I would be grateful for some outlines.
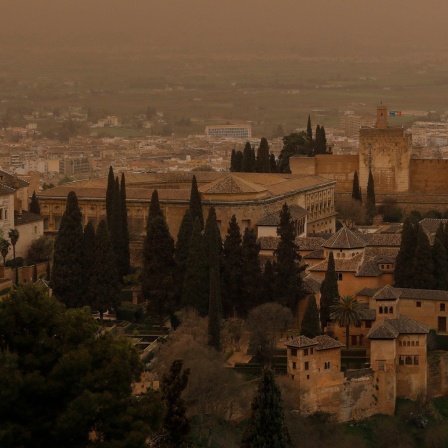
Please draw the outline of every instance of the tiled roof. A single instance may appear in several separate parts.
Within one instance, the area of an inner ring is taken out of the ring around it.
[[[15,189],[18,188],[25,187],[29,185],[29,182],[26,181],[17,177],[16,175],[12,175],[2,170],[0,170],[0,182],[6,185]]]
[[[376,319],[376,310],[374,309],[368,308],[370,307],[366,304],[360,304],[360,308],[359,312],[361,319],[361,320],[370,321],[375,321]]]
[[[366,258],[377,258],[378,262],[380,258],[386,258],[390,260],[395,261],[399,251],[399,247],[366,247],[364,251]]]
[[[257,223],[258,226],[278,226],[280,222],[280,211],[268,214],[259,219]],[[292,205],[289,206],[290,213],[293,221],[302,218],[308,214],[307,210],[304,209],[298,205]]]
[[[355,275],[355,276],[360,277],[377,277],[383,274],[383,271],[379,268],[377,263],[373,260],[368,260],[362,264],[357,271]]]
[[[23,210],[21,214],[17,212],[14,213],[14,225],[17,226],[24,225],[33,222],[43,221],[43,216],[26,211]]]
[[[277,249],[279,239],[277,238],[279,237],[270,236],[266,236],[268,237],[259,237],[258,240],[260,247],[261,250],[273,250]]]
[[[321,237],[312,237],[306,236],[308,237],[297,237],[295,240],[296,244],[298,245],[300,250],[309,250],[313,251],[321,247],[321,246],[325,241],[326,240]]]
[[[422,220],[419,223],[426,232],[432,234],[430,233],[435,234],[437,231],[441,222],[444,226],[448,221],[448,219],[436,219],[426,218]]]
[[[266,188],[256,184],[240,178],[232,174],[229,174],[223,178],[220,178],[211,183],[202,186],[198,189],[201,193],[214,194],[233,194],[256,193],[265,192]]]
[[[321,247],[308,254],[303,256],[303,259],[325,259],[325,255],[324,252],[325,252],[324,248]]]
[[[7,195],[9,195],[14,194],[15,190],[14,188],[9,187],[6,185],[0,183],[0,196]]]
[[[428,300],[444,301],[448,301],[448,291],[438,290],[413,289],[409,288],[398,288],[389,286],[390,290],[400,298],[405,299]],[[384,288],[365,288],[356,294],[361,295],[369,297],[374,297],[377,292]]]
[[[356,235],[363,239],[367,246],[373,246],[394,247],[400,247],[401,241],[401,234],[396,234],[368,233],[356,233]]]
[[[344,347],[345,345],[331,337],[327,335],[319,335],[321,336],[317,336],[312,340],[318,342],[318,347],[317,345],[316,350],[324,350]]]
[[[429,331],[429,326],[418,322],[404,315],[400,315],[397,319],[383,319],[373,325],[367,336],[370,339],[395,339],[400,334],[427,334]]]
[[[319,292],[322,283],[322,279],[317,278],[312,276],[313,275],[307,275],[303,280],[303,289],[307,292],[311,294],[315,294]]]
[[[391,285],[387,285],[380,290],[372,297],[376,300],[397,300],[399,297],[399,293]]]
[[[377,288],[363,288],[362,290],[358,291],[356,295],[358,296],[362,296],[373,297],[374,294],[382,288],[379,287]]]
[[[346,249],[363,248],[367,245],[360,237],[346,227],[343,227],[335,234],[326,241],[322,246],[326,248],[337,249]]]
[[[358,268],[362,261],[363,254],[360,253],[349,259],[345,259],[335,258],[335,270],[338,272],[357,272]],[[328,267],[328,259],[326,259],[321,262],[309,268],[309,272],[326,272]]]
[[[300,336],[286,343],[287,348],[288,347],[297,348],[304,348],[318,345],[318,342],[315,340],[316,338],[311,339],[305,336]]]

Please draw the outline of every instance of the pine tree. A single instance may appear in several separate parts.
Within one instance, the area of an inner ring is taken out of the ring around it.
[[[128,225],[127,202],[126,191],[125,176],[123,172],[122,174],[120,188],[121,219],[122,224],[121,235],[122,239],[123,237],[121,260],[120,264],[121,272],[119,272],[119,278],[121,279],[125,276],[129,274],[130,270],[130,242]]]
[[[270,368],[263,368],[262,375],[258,387],[257,393],[251,405],[251,415],[248,422],[242,437],[241,448],[286,448],[290,443],[290,435],[284,420],[284,413],[280,389],[276,383],[274,373]]]
[[[198,217],[200,225],[202,231],[204,228],[204,222],[201,197],[199,193],[197,183],[196,177],[197,176],[193,175],[189,206],[193,221]]]
[[[159,216],[163,218],[164,216],[160,206],[159,198],[157,189],[154,189],[152,195],[151,194],[151,199],[148,218],[147,223],[147,227],[148,227],[152,219],[153,219],[158,216]]]
[[[241,273],[242,265],[242,240],[239,226],[234,214],[229,223],[227,234],[224,241],[222,256],[222,280],[224,301],[223,306],[225,316],[235,316],[241,302],[241,283],[242,277]]]
[[[337,275],[335,269],[335,263],[333,253],[331,251],[328,260],[328,264],[326,273],[320,289],[321,294],[320,305],[320,317],[321,327],[323,331],[327,325],[327,324],[331,319],[331,313],[330,308],[339,297],[338,286],[338,280]]]
[[[261,173],[270,173],[270,165],[269,146],[267,140],[263,137],[260,142],[257,152],[256,165],[256,172]]]
[[[319,315],[319,311],[317,305],[315,296],[311,295],[308,299],[307,306],[303,318],[301,326],[301,334],[309,338],[313,338],[321,334]]]
[[[418,225],[417,239],[415,245],[415,249],[414,256],[411,262],[412,270],[412,279],[411,288],[420,289],[432,289],[434,284],[433,273],[433,265],[429,240],[422,226]]]
[[[29,207],[29,211],[36,214],[40,214],[40,207],[38,199],[34,190],[33,193]]]
[[[448,261],[444,241],[445,238],[443,225],[441,222],[436,233],[432,250],[432,257],[434,269],[433,277],[434,279],[434,288],[441,290],[448,290]]]
[[[254,229],[245,228],[242,243],[242,291],[239,309],[243,316],[246,316],[250,309],[261,304],[262,302],[262,279],[259,254],[260,250],[260,245],[257,241],[256,233]],[[271,266],[271,273],[272,271],[272,264]]]
[[[277,172],[277,168],[275,155],[272,152],[270,155],[270,172],[273,173]]]
[[[149,221],[143,249],[142,290],[144,298],[148,300],[150,309],[158,315],[160,327],[163,327],[164,318],[172,311],[172,305],[174,293],[173,279],[174,257],[174,241],[170,234],[165,219],[161,216],[157,216]]]
[[[308,145],[308,146],[313,147],[313,135],[311,121],[310,114],[308,117],[306,134]]]
[[[83,254],[83,239],[82,216],[78,204],[77,196],[74,192],[70,192],[67,198],[66,207],[55,242],[53,260],[53,269],[51,281],[51,285],[54,295],[65,304],[68,308],[79,307],[85,305],[85,276]]]
[[[186,415],[186,406],[185,401],[180,397],[187,386],[190,369],[183,369],[183,362],[180,358],[172,363],[168,374],[164,374],[160,386],[163,400],[166,406],[166,412],[164,420],[164,426],[165,432],[168,438],[168,442],[165,446],[168,448],[175,447],[181,447],[187,436],[190,431],[190,426],[189,421]]]
[[[109,169],[107,186],[106,195],[106,214],[108,227],[111,228],[111,224],[113,207],[114,203],[115,185],[115,179],[114,172],[112,166],[110,166]]]
[[[114,256],[107,225],[105,220],[101,220],[99,224],[95,237],[95,242],[93,252],[93,261],[89,275],[89,291],[88,296],[92,301],[90,304],[92,310],[100,312],[100,321],[103,322],[103,313],[109,309],[115,307],[119,304],[118,293],[119,289],[118,278],[114,261]]]
[[[203,240],[199,218],[196,218],[193,228],[188,259],[185,272],[181,300],[183,306],[187,308],[195,308],[202,316],[206,316],[208,311],[208,288],[203,287],[208,283],[208,278],[203,245]]]
[[[396,257],[394,273],[394,287],[409,288],[411,287],[413,274],[411,264],[414,257],[415,249],[415,245],[417,238],[417,227],[412,224],[408,217],[404,222],[402,231],[400,249]]]
[[[187,209],[183,217],[177,237],[175,248],[175,262],[176,264],[173,277],[176,293],[176,301],[179,301],[182,296],[182,291],[185,273],[186,272],[194,223],[189,209]]]
[[[262,296],[261,298],[263,303],[272,302],[274,299],[274,293],[275,275],[274,268],[272,262],[268,259],[265,264],[264,270],[262,278]]]
[[[376,214],[376,204],[375,195],[374,182],[373,175],[371,170],[369,170],[369,174],[367,188],[366,209],[366,213],[370,223],[372,223],[373,219]]]
[[[275,262],[274,269],[275,273],[274,296],[274,300],[279,303],[290,308],[294,313],[297,306],[297,300],[300,299],[302,282],[300,274],[306,267],[301,264],[301,258],[297,251],[297,246],[295,242],[296,232],[295,226],[288,206],[285,202],[280,213],[280,222],[277,228],[277,233],[279,240],[277,248],[274,252]]]
[[[356,170],[355,170],[353,179],[352,188],[352,199],[362,202],[361,192],[360,190],[358,174]]]
[[[216,273],[213,268],[209,273],[210,279],[210,285],[208,321],[208,345],[212,346],[216,351],[220,352],[221,348],[221,340],[220,336],[221,326],[221,322],[218,301],[217,279]]]

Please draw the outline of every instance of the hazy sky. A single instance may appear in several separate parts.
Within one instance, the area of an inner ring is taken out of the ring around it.
[[[222,51],[265,49],[269,52],[304,48],[343,53],[349,48],[386,48],[390,46],[405,46],[409,48],[448,48],[448,0],[442,0],[270,0],[27,0],[0,0],[0,13],[3,19],[0,28],[0,38],[3,45],[68,45],[146,45],[188,51],[203,50],[212,51],[214,47]]]

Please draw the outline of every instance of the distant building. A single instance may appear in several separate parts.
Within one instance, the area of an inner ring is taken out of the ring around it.
[[[246,138],[251,138],[252,134],[251,133],[251,125],[217,125],[215,126],[206,126],[205,132],[206,136],[221,137]]]

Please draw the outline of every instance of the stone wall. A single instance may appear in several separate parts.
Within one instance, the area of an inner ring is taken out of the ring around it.
[[[430,352],[430,356],[428,356],[427,381],[427,393],[428,397],[434,397],[446,395],[448,392],[448,352],[442,351],[438,351],[434,352]]]
[[[448,192],[448,160],[436,159],[412,159],[410,165],[410,193],[433,193],[438,194]]]

